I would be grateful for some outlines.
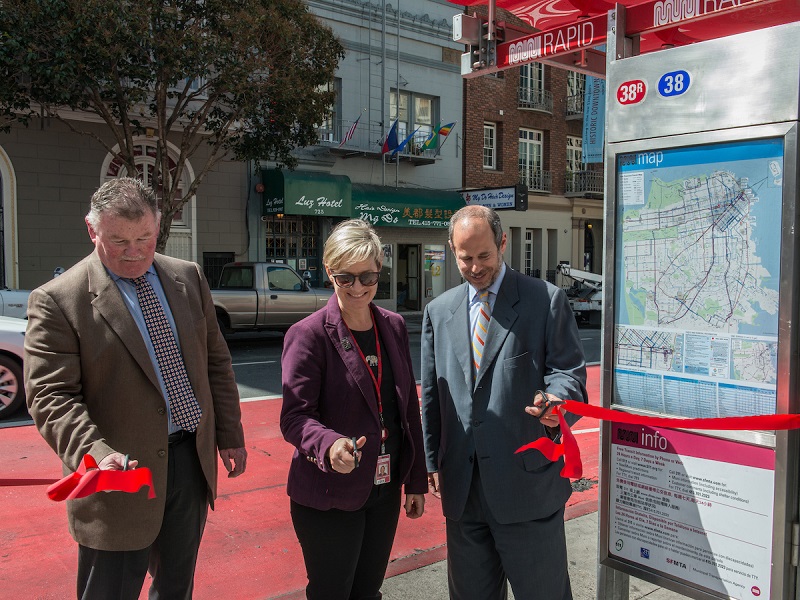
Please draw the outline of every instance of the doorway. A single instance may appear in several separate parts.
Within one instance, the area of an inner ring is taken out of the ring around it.
[[[421,310],[420,253],[420,245],[398,244],[397,276],[397,311],[417,311]]]

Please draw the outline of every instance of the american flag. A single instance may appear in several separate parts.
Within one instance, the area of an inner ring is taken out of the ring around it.
[[[352,124],[343,138],[339,146],[340,147],[349,141],[353,136],[361,116],[360,114],[354,123]]]

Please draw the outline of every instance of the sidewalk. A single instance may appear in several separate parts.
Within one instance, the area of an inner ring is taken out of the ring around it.
[[[593,512],[588,514],[566,521],[569,568],[574,600],[596,600],[598,521],[598,512]],[[387,579],[382,588],[384,600],[448,600],[446,561],[440,561],[424,567]],[[630,578],[629,599],[666,600],[685,598],[681,595],[635,578]],[[509,598],[513,600],[513,593],[509,592]]]

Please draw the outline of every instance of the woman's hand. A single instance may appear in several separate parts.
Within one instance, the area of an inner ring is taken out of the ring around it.
[[[361,436],[356,442],[355,447],[352,442],[352,438],[343,437],[336,440],[328,450],[327,455],[328,461],[332,469],[336,472],[346,474],[352,472],[356,467],[361,458],[361,454],[360,450],[366,442],[366,436]]]

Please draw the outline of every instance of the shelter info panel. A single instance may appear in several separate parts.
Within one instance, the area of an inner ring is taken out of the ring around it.
[[[776,413],[776,396],[783,155],[784,139],[774,138],[617,154],[617,200],[616,269],[620,283],[616,288],[613,402],[618,405],[678,417],[725,417]]]
[[[770,590],[775,456],[774,450],[681,431],[618,424],[612,424],[609,555],[655,570],[676,580],[736,599],[770,598]]]

